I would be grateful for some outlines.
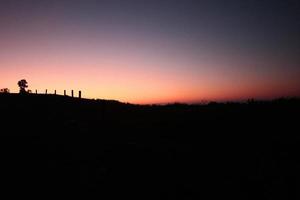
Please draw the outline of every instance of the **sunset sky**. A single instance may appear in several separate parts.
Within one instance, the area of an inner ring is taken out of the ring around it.
[[[24,78],[29,82],[29,89],[44,92],[46,88],[51,93],[55,89],[62,95],[64,89],[82,90],[84,98],[114,99],[132,103],[156,103],[179,102],[195,103],[204,100],[239,100],[251,98],[267,99],[285,96],[300,96],[300,0],[209,0],[205,1],[197,0],[134,0],[71,0],[67,1],[61,0],[0,0],[0,88],[8,88],[13,92],[18,92],[17,81]]]

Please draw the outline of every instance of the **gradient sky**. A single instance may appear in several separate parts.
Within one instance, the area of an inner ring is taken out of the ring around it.
[[[60,0],[0,0],[0,88],[8,87],[12,92],[18,92],[17,81],[24,78],[28,81],[30,90],[43,91],[47,88],[50,92],[56,89],[61,95],[64,89],[82,90],[84,98],[116,99],[125,102],[137,103],[198,102],[204,100],[238,100],[252,98],[275,98],[285,96],[300,96],[300,2],[296,0],[219,0],[195,1],[183,0],[138,0],[134,1],[126,0],[72,0],[68,1]]]

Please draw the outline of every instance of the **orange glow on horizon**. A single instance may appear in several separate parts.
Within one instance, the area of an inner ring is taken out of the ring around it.
[[[290,86],[290,82],[283,84],[277,81],[262,82],[258,80],[250,81],[246,79],[235,84],[235,80],[222,80],[217,77],[208,77],[201,79],[191,79],[196,75],[190,74],[190,80],[185,76],[165,74],[158,72],[150,74],[136,71],[124,70],[115,71],[101,70],[91,67],[89,72],[83,70],[78,67],[77,70],[69,71],[62,68],[50,68],[51,70],[34,69],[30,74],[27,67],[27,69],[15,71],[11,69],[1,73],[1,87],[8,87],[13,92],[18,92],[17,81],[24,78],[28,81],[29,87],[33,92],[37,89],[39,93],[44,93],[46,88],[50,94],[57,90],[57,94],[62,94],[65,88],[70,96],[70,90],[74,90],[77,97],[77,91],[81,90],[84,98],[99,99],[112,99],[132,103],[141,104],[172,103],[176,102],[185,103],[195,103],[203,101],[216,101],[241,100],[251,98],[260,98],[267,99],[285,96],[294,96],[290,94],[300,94],[296,83]]]

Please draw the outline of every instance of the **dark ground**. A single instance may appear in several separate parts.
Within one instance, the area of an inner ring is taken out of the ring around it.
[[[62,191],[69,196],[83,192],[87,195],[92,193],[105,199],[209,199],[299,199],[300,147],[299,127],[300,99],[284,99],[267,102],[258,102],[217,104],[213,103],[205,106],[172,105],[164,106],[138,106],[111,101],[82,100],[59,96],[0,94],[1,146],[1,173],[2,191],[10,191],[11,196],[16,193],[33,195],[40,191],[44,197]]]

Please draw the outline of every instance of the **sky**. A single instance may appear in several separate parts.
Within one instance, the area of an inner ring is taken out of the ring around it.
[[[150,103],[167,103],[178,102],[195,103],[205,101],[217,101],[242,100],[251,98],[260,99],[270,99],[282,97],[300,96],[300,2],[296,0],[206,0],[125,0],[47,0],[0,0],[0,88],[8,88],[13,92],[18,92],[17,82],[21,79],[26,79],[30,90],[43,93],[47,88],[49,93],[56,91],[61,95],[65,89],[70,95],[70,90],[81,91],[84,98],[115,99],[125,102],[145,104]]]

